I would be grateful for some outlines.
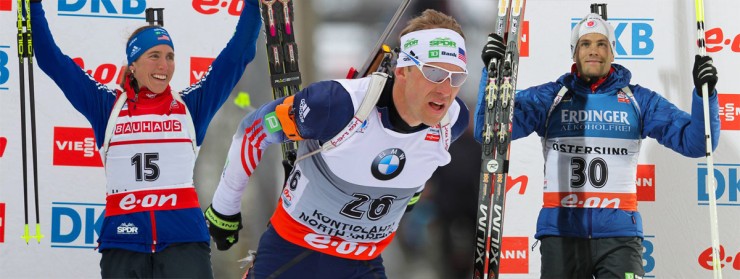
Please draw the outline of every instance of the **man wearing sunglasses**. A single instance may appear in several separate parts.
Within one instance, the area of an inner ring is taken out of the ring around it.
[[[636,171],[641,142],[646,137],[654,138],[661,144],[685,156],[700,157],[705,155],[706,148],[701,94],[709,94],[712,138],[712,147],[716,148],[719,138],[718,98],[714,88],[717,82],[717,71],[708,56],[696,56],[693,73],[692,113],[686,113],[655,92],[641,86],[629,84],[631,73],[624,67],[614,63],[616,41],[613,27],[596,14],[589,14],[573,29],[571,37],[571,54],[574,62],[569,73],[564,74],[556,81],[523,90],[516,95],[513,125],[513,139],[525,137],[534,132],[542,138],[545,161],[544,203],[537,222],[536,238],[541,242],[541,278],[641,278],[644,274],[642,259],[642,219],[637,209],[636,186]],[[486,64],[493,58],[502,59],[505,46],[500,36],[491,35],[483,51],[483,59]],[[480,142],[483,122],[483,92],[481,87],[476,114],[475,137]],[[701,92],[701,85],[707,83],[709,92]]]
[[[334,278],[386,278],[381,254],[393,238],[402,216],[418,200],[426,182],[437,168],[450,162],[449,145],[468,127],[468,110],[457,95],[467,76],[465,46],[461,28],[453,18],[432,10],[427,10],[422,15],[411,20],[402,32],[400,53],[392,76],[378,73],[360,79],[323,81],[309,85],[293,96],[268,103],[245,117],[233,138],[226,165],[211,205],[205,213],[210,225],[209,230],[219,250],[229,249],[238,239],[238,232],[241,227],[241,198],[250,176],[268,145],[300,140],[296,163],[284,186],[278,205],[265,232],[261,237],[253,269],[249,273],[249,278]]]

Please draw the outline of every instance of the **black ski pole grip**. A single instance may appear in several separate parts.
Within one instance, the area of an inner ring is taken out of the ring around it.
[[[157,26],[163,26],[163,12],[164,8],[147,8],[145,11],[145,16],[146,20],[149,24],[150,25],[155,25],[155,21]]]
[[[607,5],[606,3],[598,4],[595,3],[590,5],[591,13],[599,14],[604,20],[608,20],[607,15]]]

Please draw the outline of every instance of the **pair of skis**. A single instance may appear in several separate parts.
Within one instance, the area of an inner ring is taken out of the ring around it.
[[[31,239],[36,239],[39,244],[44,235],[41,234],[39,213],[38,190],[38,182],[36,132],[33,68],[33,53],[30,2],[30,0],[17,0],[17,38],[20,84],[21,137],[22,168],[23,182],[25,223],[24,228],[24,233],[21,237],[28,243]],[[35,205],[35,212],[36,222],[34,235],[30,235],[28,205],[28,180],[27,159],[26,104],[25,99],[26,95],[25,88],[26,59],[28,67],[28,80],[31,134],[32,156],[32,170],[34,187]]]
[[[475,255],[473,278],[499,278],[504,217],[504,211],[507,175],[509,170],[509,152],[510,148],[514,105],[514,97],[516,86],[519,56],[519,38],[521,34],[521,25],[524,18],[525,0],[498,0],[498,11],[494,20],[495,26],[494,32],[506,40],[506,50],[503,59],[492,59],[488,65],[488,80],[485,92],[485,117],[484,121],[480,180],[476,222]]]

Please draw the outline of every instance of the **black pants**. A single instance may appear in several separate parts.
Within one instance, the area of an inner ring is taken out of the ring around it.
[[[213,274],[210,259],[210,245],[204,242],[196,243],[182,243],[172,244],[160,252],[154,253],[144,253],[136,252],[120,249],[107,249],[102,251],[102,257],[100,263],[102,278],[213,278]]]
[[[541,239],[540,251],[542,256],[541,261],[541,278],[641,278],[644,274],[642,259],[643,246],[640,237],[623,237],[592,239],[547,236]]]

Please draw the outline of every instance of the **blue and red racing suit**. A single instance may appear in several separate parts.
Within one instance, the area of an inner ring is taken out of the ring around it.
[[[205,137],[208,125],[242,75],[247,65],[254,57],[256,49],[255,43],[261,26],[259,9],[254,1],[245,1],[246,5],[239,19],[234,35],[212,64],[207,73],[196,83],[174,96],[169,87],[161,95],[153,93],[142,87],[137,100],[128,84],[125,92],[110,89],[97,82],[59,49],[55,43],[40,2],[31,4],[34,46],[39,67],[56,83],[75,109],[90,121],[99,150],[109,136],[109,149],[102,150],[106,172],[107,184],[106,211],[98,241],[100,250],[115,248],[141,252],[159,252],[172,243],[189,242],[209,242],[209,236],[193,183],[193,169],[198,149]],[[120,98],[126,98],[124,105],[112,116],[114,104]],[[108,125],[113,129],[106,135]],[[145,167],[142,172],[139,166]]]

